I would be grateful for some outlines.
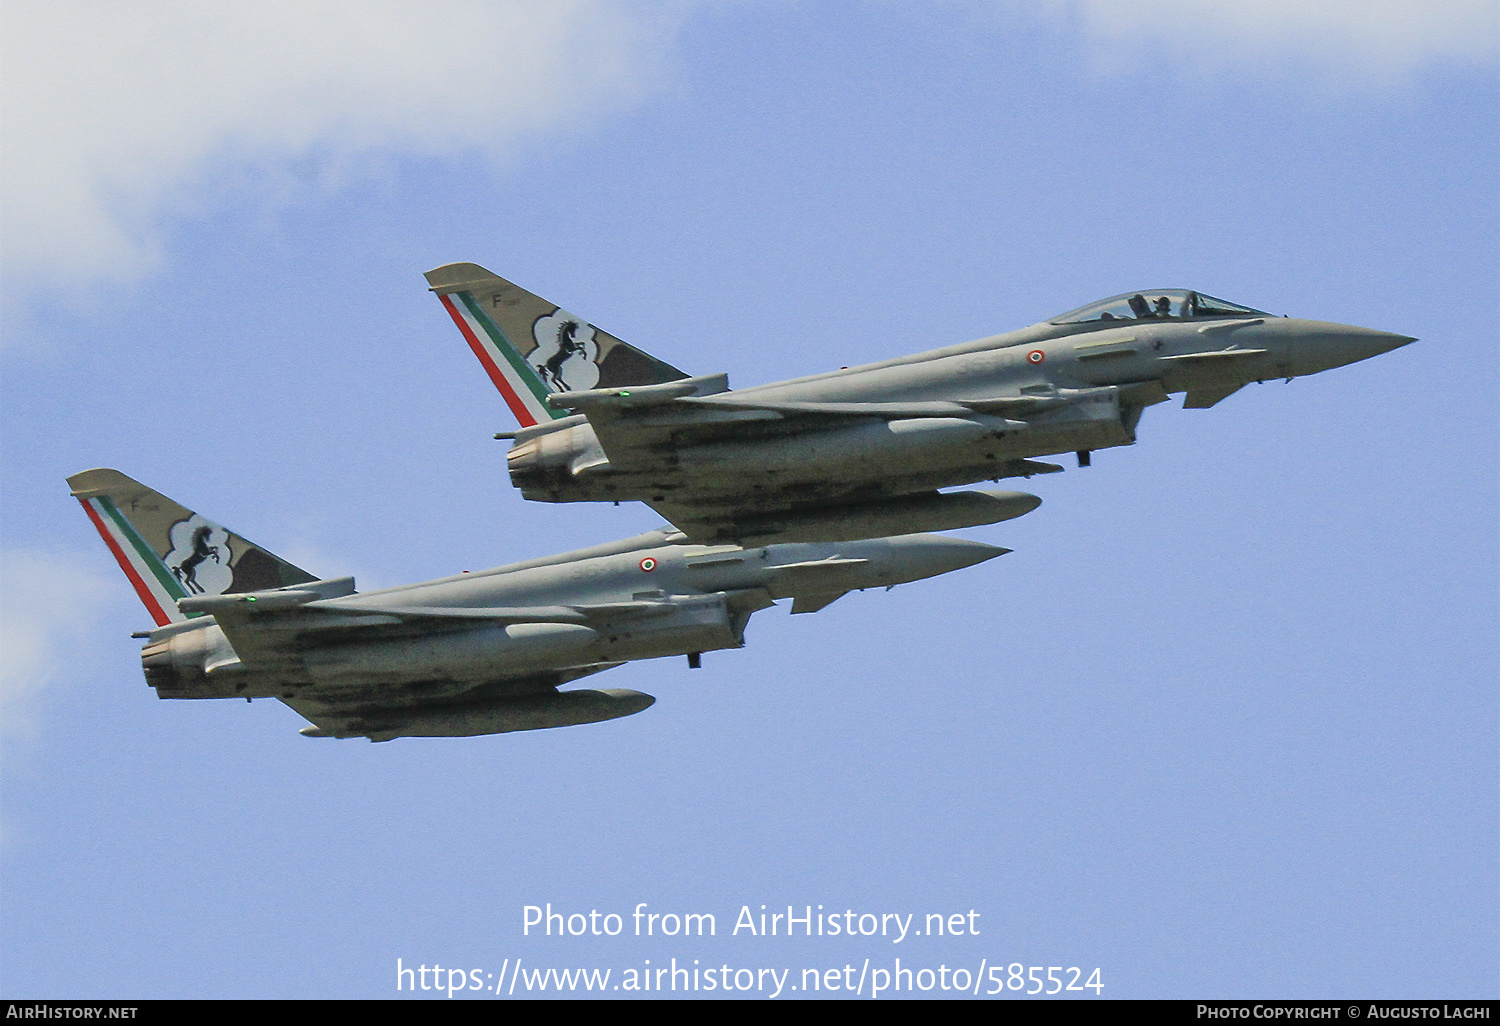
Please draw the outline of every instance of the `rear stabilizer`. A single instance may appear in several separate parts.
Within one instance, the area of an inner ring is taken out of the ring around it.
[[[473,263],[454,263],[426,272],[426,278],[523,428],[569,415],[546,401],[554,393],[658,384],[687,377],[682,371],[633,347],[564,310]]]
[[[189,597],[261,591],[316,581],[313,575],[115,470],[99,467],[70,476],[66,481],[159,627],[188,617],[177,608],[178,600]]]

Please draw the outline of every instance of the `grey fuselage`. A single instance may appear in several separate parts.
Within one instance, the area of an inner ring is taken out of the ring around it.
[[[408,586],[323,598],[309,596],[320,585],[201,600],[235,608],[223,628],[210,615],[188,619],[151,631],[142,656],[148,680],[163,698],[267,697],[339,702],[405,697],[421,701],[461,695],[478,685],[503,688],[512,681],[517,695],[549,688],[625,661],[740,647],[749,615],[784,598],[796,599],[793,611],[812,611],[850,590],[896,585],[972,565],[1009,551],[979,542],[927,535],[835,543],[784,544],[753,548],[673,543],[676,533],[663,530],[594,548]]]
[[[1050,322],[942,349],[782,382],[676,400],[675,405],[623,411],[607,422],[577,414],[518,432],[508,460],[512,481],[530,499],[554,502],[640,500],[651,502],[681,526],[694,517],[712,521],[714,509],[730,520],[781,510],[870,503],[951,486],[1060,469],[1031,458],[1133,444],[1141,411],[1172,393],[1187,392],[1187,406],[1209,406],[1246,383],[1307,375],[1367,358],[1412,341],[1410,337],[1351,326],[1245,311],[1244,315],[1115,318],[1074,323]]]

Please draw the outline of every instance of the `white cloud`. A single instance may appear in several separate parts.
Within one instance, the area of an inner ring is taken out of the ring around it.
[[[0,250],[8,286],[138,277],[159,259],[165,229],[206,202],[207,186],[279,190],[309,175],[327,182],[358,160],[477,152],[502,162],[529,136],[560,130],[636,102],[650,87],[680,23],[702,0],[264,0],[209,3],[204,0],[0,0],[0,153]],[[1416,69],[1444,62],[1492,61],[1498,44],[1495,0],[1074,0],[1021,7],[1012,1],[994,10],[1067,11],[1105,60],[1131,64],[1158,54],[1206,70],[1294,64],[1372,80],[1401,80]]]
[[[115,594],[97,561],[72,553],[53,553],[30,550],[0,551],[0,732],[9,737],[26,736],[35,732],[38,700],[44,690],[57,681],[67,660],[76,661],[78,647],[97,635],[99,615],[108,597]]]
[[[202,184],[211,166],[272,185],[292,167],[327,172],[356,156],[482,153],[501,161],[528,135],[622,107],[642,94],[670,41],[682,4],[633,5],[624,0],[427,0],[305,0],[110,2],[4,0],[0,54],[4,161],[0,181],[0,222],[7,279],[27,281],[139,276],[157,259],[169,206],[183,206],[185,189]]]
[[[1077,10],[1085,29],[1117,62],[1139,57],[1143,52],[1168,53],[1205,71],[1271,64],[1279,69],[1291,65],[1348,80],[1376,83],[1402,82],[1418,69],[1456,63],[1493,62],[1500,47],[1500,7],[1490,0],[1182,0],[1079,0]]]

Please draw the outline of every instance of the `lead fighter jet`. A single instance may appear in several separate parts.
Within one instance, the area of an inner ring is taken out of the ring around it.
[[[1250,382],[1306,375],[1368,358],[1414,341],[1411,337],[1341,324],[1284,318],[1188,290],[1164,289],[1112,297],[1013,332],[905,357],[734,391],[723,374],[692,378],[473,263],[455,263],[428,272],[426,278],[522,424],[508,455],[509,477],[528,499],[553,502],[640,500],[646,502],[694,541],[758,544],[770,541],[854,539],[988,524],[1027,512],[1040,500],[1021,492],[938,492],[940,488],[1062,470],[1038,456],[1072,452],[1086,466],[1093,450],[1134,443],[1142,410],[1184,392],[1186,408],[1209,408]]]
[[[558,690],[564,684],[639,659],[686,654],[694,667],[704,651],[741,647],[750,615],[792,597],[792,613],[815,612],[854,589],[894,586],[977,564],[1010,550],[972,541],[925,535],[837,543],[781,544],[752,549],[691,544],[678,532],[664,529],[609,544],[407,586],[357,594],[352,577],[321,580],[115,470],[94,468],[67,481],[158,625],[140,636],[145,677],[160,698],[278,698],[312,723],[301,733],[316,737],[468,736],[595,722],[640,712],[655,698],[633,690]]]

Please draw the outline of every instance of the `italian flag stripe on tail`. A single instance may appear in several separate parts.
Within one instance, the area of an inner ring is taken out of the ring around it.
[[[517,348],[482,310],[468,292],[441,294],[439,298],[521,425],[527,427],[566,415],[549,406],[545,400],[547,392],[536,372],[526,361]]]
[[[79,500],[81,504],[157,625],[162,626],[185,617],[176,610],[176,600],[186,594],[160,561],[107,498],[95,497]]]

